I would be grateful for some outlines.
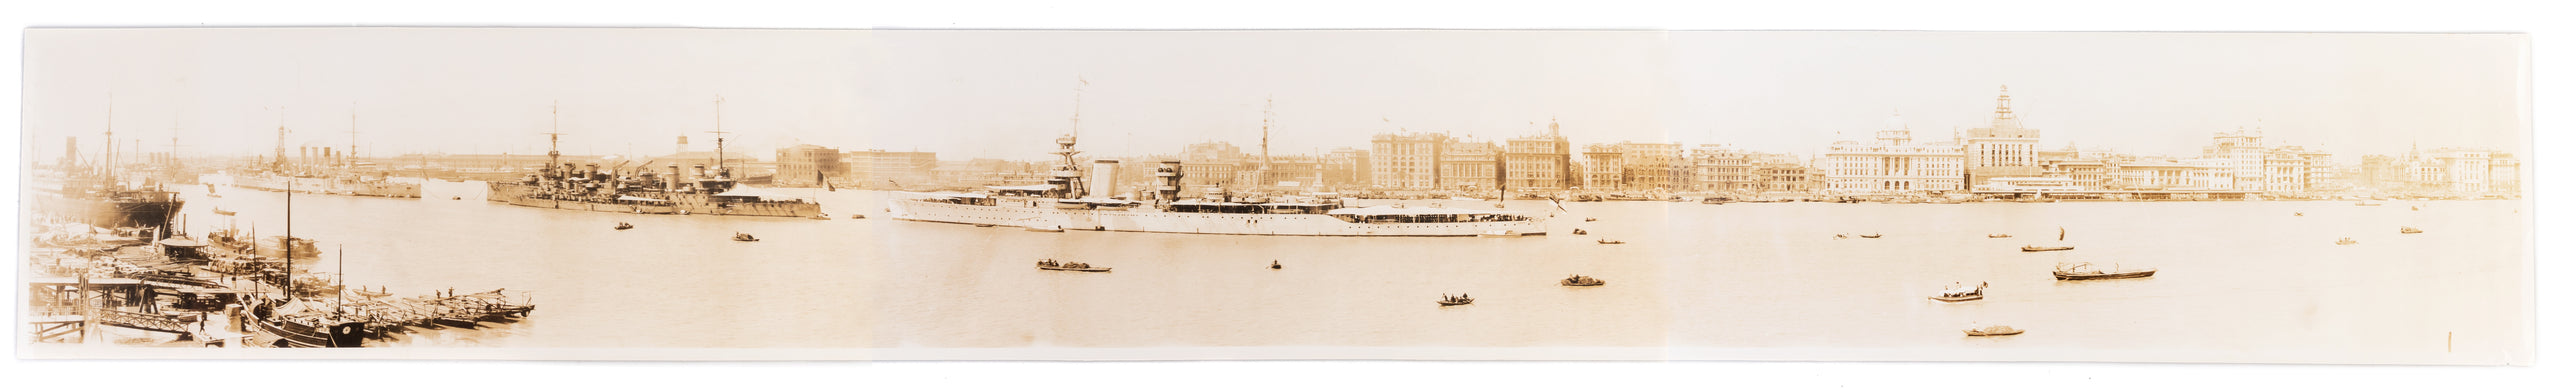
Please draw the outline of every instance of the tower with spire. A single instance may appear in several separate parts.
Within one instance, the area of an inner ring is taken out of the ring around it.
[[[1996,103],[1993,116],[1988,126],[1964,130],[1957,140],[1963,147],[1965,180],[1967,190],[1987,183],[1996,178],[2026,178],[2043,176],[2039,154],[2041,146],[2041,131],[2026,127],[2013,107],[2011,94],[2007,85],[2002,85]]]

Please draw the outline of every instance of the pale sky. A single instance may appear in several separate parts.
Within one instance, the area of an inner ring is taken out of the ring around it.
[[[1078,79],[1083,78],[1082,149],[1100,155],[1174,153],[1187,143],[1223,140],[1252,150],[1268,99],[1274,101],[1272,150],[1285,155],[1367,145],[1369,135],[1399,128],[1495,140],[1540,131],[1554,117],[1577,144],[1631,140],[1734,144],[1747,149],[1808,155],[1837,138],[1865,139],[1898,110],[1921,140],[1945,139],[1953,128],[1985,124],[2001,85],[2008,85],[2027,126],[2044,130],[2046,145],[2190,156],[2216,131],[2263,124],[2271,143],[2321,147],[2341,155],[2399,152],[2411,146],[2470,146],[2521,152],[2521,35],[1524,31],[1010,31],[603,29],[31,29],[27,31],[24,126],[33,157],[56,158],[64,134],[83,136],[83,152],[95,152],[112,91],[118,139],[165,151],[174,127],[188,155],[269,153],[279,123],[294,130],[287,144],[344,147],[352,110],[368,152],[541,153],[557,99],[564,153],[665,153],[679,133],[708,149],[715,95],[726,99],[726,124],[739,151],[770,159],[773,148],[801,142],[841,148],[935,151],[948,161],[978,157],[1040,159],[1076,113]]]

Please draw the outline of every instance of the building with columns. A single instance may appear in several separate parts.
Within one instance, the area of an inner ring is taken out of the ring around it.
[[[1954,142],[1914,144],[1906,124],[1896,113],[1889,121],[1886,129],[1875,132],[1875,141],[1866,143],[1844,140],[1831,144],[1822,157],[1821,166],[1826,192],[1837,194],[1897,194],[1954,191],[1963,188],[1965,157],[1964,147]]]

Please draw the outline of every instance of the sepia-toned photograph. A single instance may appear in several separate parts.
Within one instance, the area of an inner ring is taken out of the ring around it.
[[[1553,30],[1005,30],[897,29],[154,27],[24,29],[16,353],[34,359],[776,360],[1613,360],[1970,361],[2526,365],[2535,361],[2528,39],[2524,34]]]

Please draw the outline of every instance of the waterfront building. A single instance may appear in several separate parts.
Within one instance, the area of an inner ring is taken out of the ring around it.
[[[774,185],[790,187],[816,187],[820,185],[820,177],[825,176],[829,181],[846,182],[848,177],[839,151],[832,148],[803,144],[776,150]]]
[[[2077,146],[2068,146],[2059,150],[2045,150],[2039,152],[2039,163],[2044,177],[2057,177],[2068,178],[2074,186],[2091,189],[2110,190],[2115,189],[2115,184],[2111,179],[2113,167],[2106,159],[2078,151]]]
[[[2227,132],[2216,132],[2213,136],[2213,142],[2203,150],[2202,157],[2225,159],[2229,161],[2230,173],[2229,190],[2248,191],[2267,191],[2265,166],[2266,148],[2263,143],[2262,130],[2242,128]]]
[[[1270,157],[1270,183],[1267,188],[1271,190],[1291,192],[1304,192],[1316,187],[1324,186],[1323,182],[1326,170],[1323,162],[1320,157],[1303,155],[1282,155]]]
[[[2492,152],[2490,156],[2487,173],[2488,179],[2488,192],[2496,194],[2521,194],[2519,161],[2510,154],[2502,152]]]
[[[1756,154],[1752,161],[1750,176],[1751,182],[1750,187],[1753,191],[1763,193],[1810,193],[1819,191],[1821,187],[1816,183],[1814,170],[1792,155],[1768,154]]]
[[[1226,142],[1204,142],[1186,145],[1179,159],[1185,163],[1241,163],[1251,158],[1239,147]]]
[[[1691,151],[1688,159],[1692,164],[1695,184],[1685,190],[1724,193],[1757,191],[1759,186],[1755,182],[1755,162],[1751,154],[1725,145],[1707,144]]]
[[[2007,86],[2002,87],[1990,126],[1967,129],[1960,140],[1963,147],[1966,188],[1987,183],[1993,178],[2008,177],[2039,177],[2044,174],[2038,162],[2038,149],[2040,142],[2040,130],[2026,128],[2013,110]]]
[[[1908,128],[1897,113],[1890,120],[1886,129],[1875,132],[1875,142],[1867,143],[1845,140],[1833,143],[1822,156],[1822,171],[1825,181],[1824,191],[1837,194],[1893,194],[1954,191],[1962,188],[1965,157],[1963,147],[1954,142],[1913,144]]]
[[[2204,190],[2227,190],[2227,188],[2213,187],[2214,171],[2225,170],[2226,160],[2214,158],[2179,161],[2146,158],[2117,164],[2114,180],[2117,191],[2181,191]]]
[[[1371,185],[1371,177],[1374,173],[1370,167],[1371,156],[1368,150],[1348,147],[1336,149],[1324,155],[1322,162],[1322,171],[1323,181],[1327,187],[1342,188],[1367,187]]]
[[[1619,144],[1590,144],[1584,149],[1582,188],[1590,190],[1618,190],[1626,188],[1624,184],[1624,153]]]
[[[1618,146],[1622,154],[1621,187],[1632,190],[1668,190],[1681,189],[1684,187],[1674,185],[1672,170],[1694,168],[1676,163],[1682,160],[1682,146],[1678,143],[1621,142]]]
[[[839,152],[843,172],[841,181],[853,187],[892,188],[917,185],[946,184],[952,181],[938,181],[936,177],[940,162],[935,152],[894,152],[875,149],[869,150]],[[837,173],[830,173],[830,179],[836,179]]]
[[[2271,193],[2292,194],[2299,194],[2307,190],[2307,178],[2308,172],[2306,160],[2300,155],[2304,152],[2299,146],[2286,146],[2270,149],[2263,162],[2264,191]]]
[[[2306,191],[2324,193],[2344,190],[2345,186],[2331,153],[2314,149],[2301,151],[2297,153],[2304,161],[2304,185]]]
[[[2402,160],[2386,155],[2366,155],[2361,159],[2360,170],[2358,176],[2358,184],[2365,188],[2377,190],[2392,191],[2405,189],[2404,177],[2408,175],[2407,166]]]
[[[1187,192],[1201,192],[1204,188],[1217,187],[1229,189],[1237,189],[1241,165],[1235,162],[1223,161],[1204,161],[1198,162],[1186,159],[1181,162],[1180,171],[1183,176],[1183,190]]]
[[[1546,132],[1507,140],[1504,152],[1503,176],[1510,189],[1516,191],[1559,190],[1574,187],[1570,141],[1560,134],[1560,124],[1551,121]]]
[[[1468,190],[1497,190],[1501,184],[1503,163],[1502,145],[1494,142],[1453,141],[1447,144],[1447,148],[1437,162],[1438,188]]]
[[[1444,133],[1379,133],[1373,137],[1370,153],[1375,187],[1390,190],[1430,190],[1437,186],[1438,161],[1450,138]]]

